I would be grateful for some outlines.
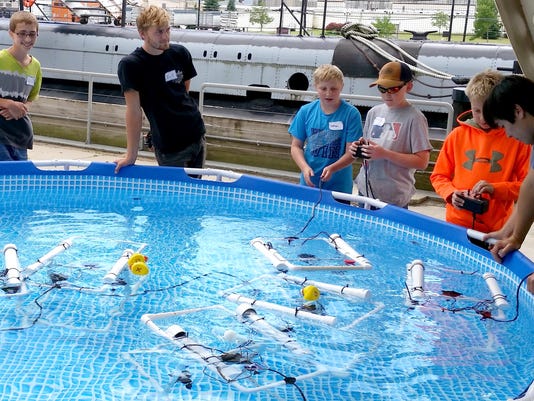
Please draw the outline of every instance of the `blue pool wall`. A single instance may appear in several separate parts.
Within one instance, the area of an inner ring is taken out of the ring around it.
[[[344,204],[336,201],[330,192],[325,190],[320,193],[318,189],[270,179],[246,175],[241,175],[236,181],[215,181],[192,178],[181,168],[150,166],[129,166],[122,169],[117,175],[114,171],[116,165],[112,163],[91,162],[85,169],[58,170],[47,167],[38,168],[31,160],[24,162],[0,162],[0,176],[89,176],[112,177],[119,179],[158,180],[180,182],[218,187],[230,187],[267,193],[293,199],[315,203],[319,200],[322,206],[329,206],[345,210],[349,213],[371,214],[376,217],[395,223],[405,225],[425,232],[432,236],[443,238],[457,244],[483,256],[491,258],[490,252],[470,242],[468,238],[466,228],[455,225],[392,205],[373,211]],[[520,252],[513,252],[504,258],[503,265],[521,279],[534,271],[534,263]],[[0,187],[5,190],[4,180],[0,180]]]

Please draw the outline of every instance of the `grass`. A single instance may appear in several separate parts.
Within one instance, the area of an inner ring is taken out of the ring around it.
[[[478,44],[499,44],[510,45],[510,39],[503,37],[496,39],[488,39],[480,38],[472,39],[472,35],[466,33],[465,40],[466,43]],[[390,39],[405,40],[410,40],[413,34],[406,32],[399,32],[390,37]],[[443,37],[441,32],[437,33],[432,33],[427,36],[429,40],[436,41],[447,41],[448,37]],[[463,42],[464,40],[463,34],[451,34],[451,42]],[[321,29],[313,29],[309,32],[311,36],[321,36]],[[325,35],[329,37],[332,36],[339,36],[338,32],[326,31]],[[298,30],[291,30],[290,34],[294,35],[298,35]],[[265,34],[271,34],[274,32],[264,31]]]
[[[487,39],[481,38],[471,39],[472,35],[466,34],[465,41],[467,43],[484,43],[501,44],[505,44],[510,45],[510,39],[502,37],[497,39]],[[444,41],[448,40],[448,38],[444,37],[439,32],[434,34],[429,34],[428,37],[429,40]],[[451,42],[460,42],[464,41],[463,34],[451,34]],[[403,32],[398,34],[398,39],[407,39],[407,40],[411,38],[411,34]]]

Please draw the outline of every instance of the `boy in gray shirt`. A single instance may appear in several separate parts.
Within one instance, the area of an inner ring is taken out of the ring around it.
[[[428,164],[432,147],[429,140],[427,119],[423,114],[406,100],[406,94],[413,88],[413,75],[408,65],[400,62],[389,62],[383,66],[379,73],[378,79],[369,86],[377,86],[384,103],[373,107],[368,113],[365,122],[362,139],[352,144],[350,149],[355,158],[358,146],[364,161],[355,181],[360,195],[378,199],[384,202],[407,208],[410,200],[415,192],[415,169],[425,169]]]

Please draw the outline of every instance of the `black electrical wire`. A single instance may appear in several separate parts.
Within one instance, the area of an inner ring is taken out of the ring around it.
[[[319,197],[318,199],[313,206],[311,215],[303,227],[298,233],[293,236],[287,238],[291,238],[295,239],[298,238],[299,235],[305,231],[311,222],[315,217],[316,208],[320,203],[322,199],[322,186],[323,182],[322,179],[319,183]]]
[[[297,385],[295,377],[287,376],[280,372],[274,369],[268,368],[264,369],[273,372],[279,374],[284,380],[286,384],[295,386],[295,387],[299,393],[302,398],[303,401],[307,400],[304,393],[301,388]]]
[[[61,286],[56,283],[37,297],[33,302],[38,306],[39,312],[38,314],[28,326],[22,327],[18,327],[0,328],[0,331],[16,331],[28,329],[34,326],[41,317],[42,316],[43,308],[41,304],[39,303],[39,299],[54,289],[59,288]]]

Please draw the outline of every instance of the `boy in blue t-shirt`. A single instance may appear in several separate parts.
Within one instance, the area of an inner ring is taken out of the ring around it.
[[[313,76],[314,84],[318,95],[318,99],[301,107],[290,126],[289,131],[292,137],[291,150],[291,156],[301,171],[300,184],[312,187],[320,187],[328,190],[342,192],[351,194],[353,185],[352,180],[352,166],[353,158],[349,150],[350,144],[362,136],[362,121],[358,109],[340,98],[344,77],[342,71],[336,66],[328,64],[319,66],[314,72]]]

